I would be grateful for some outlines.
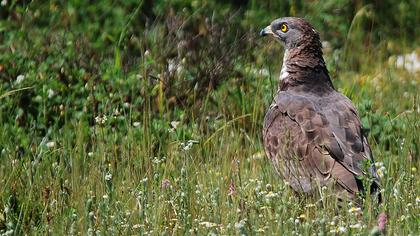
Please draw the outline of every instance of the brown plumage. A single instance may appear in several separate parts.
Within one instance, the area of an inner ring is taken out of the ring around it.
[[[263,139],[266,154],[272,161],[275,169],[290,185],[297,192],[308,194],[315,192],[322,186],[328,186],[341,198],[355,199],[358,194],[366,190],[363,179],[371,179],[371,192],[378,192],[379,186],[379,180],[374,167],[372,154],[366,138],[361,131],[361,124],[357,110],[349,99],[335,90],[329,76],[323,57],[322,48],[318,34],[309,23],[302,19],[288,17],[275,20],[271,24],[261,31],[261,35],[271,35],[285,45],[285,51],[278,92],[267,112],[264,120]]]

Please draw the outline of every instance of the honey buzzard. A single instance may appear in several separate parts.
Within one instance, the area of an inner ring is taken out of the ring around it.
[[[323,58],[322,47],[318,33],[308,22],[301,18],[287,17],[275,20],[268,26],[261,31],[260,36],[270,35],[283,44],[285,49],[278,91],[265,116],[263,130],[263,141],[266,154],[271,160],[275,169],[290,185],[296,192],[310,194],[318,191],[320,187],[327,186],[341,199],[357,200],[356,196],[367,191],[364,183],[369,183],[371,192],[379,192],[379,179],[375,169],[371,150],[365,137],[362,132],[360,119],[357,110],[348,98],[335,90],[330,78]]]

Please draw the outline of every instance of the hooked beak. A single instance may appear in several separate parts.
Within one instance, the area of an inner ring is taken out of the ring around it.
[[[271,29],[271,25],[270,25],[266,27],[260,31],[260,36],[265,36],[270,34],[272,35],[273,33]]]

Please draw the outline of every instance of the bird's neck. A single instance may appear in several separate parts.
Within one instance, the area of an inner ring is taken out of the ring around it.
[[[282,68],[280,74],[279,90],[287,90],[291,89],[296,90],[302,90],[306,92],[314,92],[321,93],[335,90],[331,81],[323,58],[322,49],[317,47],[305,46],[304,45],[290,49],[286,49],[284,55]]]

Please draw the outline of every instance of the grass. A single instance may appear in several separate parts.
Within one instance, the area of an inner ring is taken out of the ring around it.
[[[1,20],[0,96],[0,233],[6,235],[34,234],[111,235],[145,234],[306,235],[317,233],[324,235],[366,235],[375,230],[377,213],[386,212],[388,219],[388,234],[418,235],[420,231],[420,205],[419,158],[420,138],[419,71],[412,73],[397,67],[390,56],[416,50],[416,46],[405,44],[397,50],[392,48],[398,41],[382,41],[365,45],[369,50],[360,49],[354,42],[326,53],[326,59],[337,88],[351,99],[358,108],[382,176],[384,204],[375,207],[367,200],[361,209],[350,204],[339,208],[327,189],[319,190],[325,201],[296,195],[274,172],[263,151],[261,136],[263,116],[274,94],[283,51],[279,45],[256,37],[257,27],[249,18],[243,19],[232,9],[224,12],[219,5],[202,6],[158,17],[144,26],[137,26],[135,22],[142,21],[144,10],[136,0],[129,3],[80,8],[81,13],[75,13],[76,1],[65,6],[57,3],[20,5],[16,3],[5,14],[14,21]],[[353,50],[360,54],[360,59],[351,58],[351,67],[346,66],[343,57]],[[88,14],[94,21],[85,20],[76,14]],[[352,32],[365,32],[359,24]],[[243,16],[256,14],[254,9]]]

